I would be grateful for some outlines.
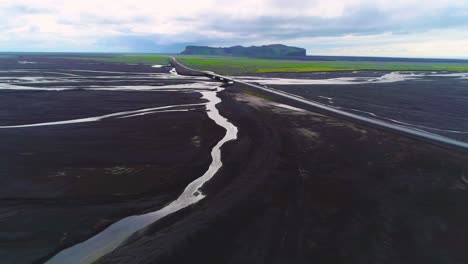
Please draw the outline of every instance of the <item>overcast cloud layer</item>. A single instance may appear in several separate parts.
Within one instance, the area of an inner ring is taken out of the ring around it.
[[[0,51],[61,51],[96,52],[179,52],[188,44],[221,46],[238,45],[255,45],[281,43],[307,48],[308,54],[426,57],[468,58],[468,1],[464,0],[297,0],[186,0],[182,1],[138,0],[83,0],[79,1],[37,0],[0,0]]]

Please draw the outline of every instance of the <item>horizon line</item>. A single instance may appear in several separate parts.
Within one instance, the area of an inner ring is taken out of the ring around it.
[[[201,56],[199,55],[186,55],[174,52],[175,53],[165,52],[122,52],[100,51],[0,51],[0,55],[3,54],[66,54],[119,54],[126,55],[124,54],[133,55],[133,54],[140,55],[138,54],[147,55],[173,55],[196,56]],[[312,57],[339,57],[362,58],[374,58],[397,59],[415,59],[438,60],[455,60],[468,61],[468,57],[417,57],[419,56],[411,57],[394,56],[360,55],[332,55],[310,54],[306,54],[306,56],[291,56],[291,59],[295,58]],[[239,57],[237,56],[225,56],[228,57]],[[263,57],[266,58],[273,58],[271,57]],[[209,55],[202,55],[205,56],[211,56]],[[262,58],[261,56],[256,58]]]

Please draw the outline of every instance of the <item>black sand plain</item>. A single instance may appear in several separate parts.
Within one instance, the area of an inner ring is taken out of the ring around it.
[[[389,122],[403,125],[463,141],[468,142],[468,78],[456,76],[461,73],[447,72],[401,72],[413,79],[403,81],[384,83],[364,83],[349,85],[327,84],[320,84],[268,85],[268,86],[304,97],[330,106],[337,107],[350,112],[368,117],[380,119]],[[332,72],[310,73],[275,73],[256,75],[263,78],[312,79],[348,78],[363,77],[380,77],[391,72],[375,71],[359,71],[355,72]],[[416,77],[410,75],[415,73]]]
[[[101,259],[97,263],[385,263],[467,263],[468,213],[465,209],[468,198],[468,157],[461,152],[434,146],[387,132],[368,128],[314,113],[287,109],[240,86],[234,85],[219,94],[223,101],[217,106],[222,114],[239,128],[239,138],[223,147],[223,168],[203,187],[207,197],[198,203],[164,218],[130,238],[125,244]],[[147,115],[137,119],[123,119],[28,130],[0,130],[2,161],[1,179],[10,185],[2,185],[0,195],[1,213],[0,260],[6,263],[41,263],[57,251],[83,240],[124,216],[156,210],[175,198],[188,182],[201,175],[210,162],[209,150],[223,136],[223,131],[200,110],[187,112]],[[75,118],[97,114],[164,105],[201,102],[198,93],[160,92],[142,92],[62,91],[59,99],[53,100],[43,91],[1,91],[0,98],[12,108],[1,108],[1,121],[11,124],[17,119],[33,122],[69,116]],[[141,66],[111,65],[124,70]],[[56,107],[61,111],[43,110]],[[37,111],[42,117],[32,117]],[[27,103],[15,108],[23,100]]]
[[[0,223],[2,227],[0,234],[0,263],[24,263],[41,262],[57,251],[86,239],[112,223],[126,216],[156,210],[177,197],[187,184],[202,174],[211,162],[210,150],[223,135],[223,130],[207,117],[203,105],[194,107],[195,111],[154,114],[131,118],[115,118],[101,121],[54,126],[5,129],[0,129],[1,160],[0,171]],[[43,78],[52,82],[15,82],[23,87],[44,88],[71,86],[77,89],[62,91],[0,90],[0,118],[1,126],[49,122],[98,116],[118,112],[171,105],[203,103],[201,96],[198,92],[183,91],[179,92],[169,91],[148,92],[142,91],[85,91],[79,89],[90,86],[111,87],[126,85],[148,85],[155,86],[175,84],[194,83],[186,79],[160,79],[138,74],[143,73],[168,73],[171,68],[152,68],[148,66],[86,63],[72,60],[33,58],[36,64],[21,65],[13,64],[4,71],[33,68],[33,72],[1,72],[2,77],[18,77],[31,76]],[[80,75],[59,81],[63,74]]]
[[[136,235],[123,246],[101,259],[100,263],[462,263],[468,259],[464,246],[468,243],[466,236],[468,229],[465,225],[468,215],[464,209],[468,197],[466,177],[468,166],[466,155],[380,131],[359,126],[343,121],[308,112],[299,112],[277,107],[269,101],[247,94],[239,87],[231,87],[222,97],[221,112],[241,129],[238,141],[230,143],[225,147],[224,168],[205,187],[209,198],[189,208],[155,223],[142,234]]]

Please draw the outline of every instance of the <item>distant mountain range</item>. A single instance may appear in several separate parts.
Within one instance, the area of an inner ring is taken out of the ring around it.
[[[272,45],[255,46],[247,47],[240,46],[226,47],[220,47],[198,46],[187,46],[181,54],[188,55],[203,55],[226,56],[249,57],[299,57],[306,56],[306,49],[278,44],[274,44]]]

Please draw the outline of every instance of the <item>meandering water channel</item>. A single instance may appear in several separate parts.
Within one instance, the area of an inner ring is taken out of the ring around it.
[[[220,87],[216,87],[214,91],[201,91],[202,97],[209,101],[206,105],[207,115],[211,119],[218,125],[224,128],[226,132],[224,136],[213,148],[211,152],[212,161],[206,172],[200,177],[189,184],[178,198],[166,206],[156,211],[141,215],[136,215],[127,217],[113,224],[93,237],[83,242],[63,250],[46,262],[50,264],[59,263],[91,263],[112,251],[125,242],[128,237],[164,217],[198,202],[206,196],[200,191],[201,187],[215,175],[222,166],[221,153],[221,148],[226,142],[237,139],[238,128],[231,123],[220,114],[216,106],[221,100],[216,94],[224,89]]]

